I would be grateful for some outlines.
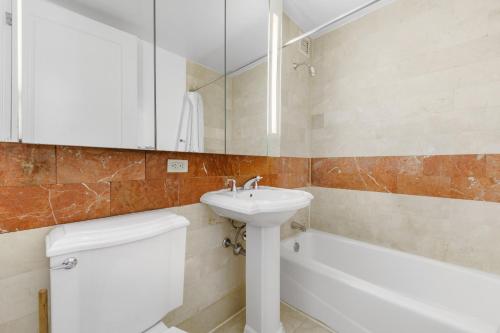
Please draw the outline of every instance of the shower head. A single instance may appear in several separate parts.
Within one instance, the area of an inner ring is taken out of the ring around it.
[[[302,63],[293,63],[293,69],[296,70],[300,67],[302,66],[306,66],[308,68],[309,74],[312,77],[316,76],[316,71],[315,67],[311,65],[304,62],[300,62]]]

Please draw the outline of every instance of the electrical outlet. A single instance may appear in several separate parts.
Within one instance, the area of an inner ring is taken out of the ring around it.
[[[167,172],[170,173],[187,173],[188,171],[188,160],[177,160],[169,159],[167,162]]]

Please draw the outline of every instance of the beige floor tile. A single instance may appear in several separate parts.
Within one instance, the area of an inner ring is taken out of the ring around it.
[[[243,311],[235,317],[233,319],[226,323],[214,332],[215,333],[242,333],[244,329],[245,325],[245,311]]]
[[[329,330],[313,321],[309,319],[306,319],[298,328],[292,331],[287,331],[287,333],[331,333],[334,331]]]
[[[336,333],[331,330],[329,330],[319,324],[304,314],[282,303],[281,306],[281,319],[287,333]],[[215,331],[214,333],[242,333],[245,325],[245,313],[244,311],[235,317]]]

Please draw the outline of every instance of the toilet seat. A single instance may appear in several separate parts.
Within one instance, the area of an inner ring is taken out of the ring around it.
[[[144,333],[188,333],[184,331],[175,327],[168,328],[164,323],[160,321],[160,322],[153,327],[145,331]]]

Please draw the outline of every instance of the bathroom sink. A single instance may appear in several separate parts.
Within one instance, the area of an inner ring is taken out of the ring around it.
[[[298,190],[293,190],[261,186],[257,189],[253,189],[232,191],[227,189],[205,193],[201,198],[201,202],[207,204],[220,216],[246,223],[246,324],[244,333],[286,333],[280,319],[280,225],[286,222],[300,209],[309,206],[313,197],[310,193]],[[255,177],[258,182],[261,178]]]
[[[246,223],[256,227],[269,227],[281,225],[293,216],[299,209],[308,207],[313,197],[310,193],[303,191],[261,186],[257,189],[232,191],[226,189],[207,193],[201,197],[201,202],[210,206],[218,215],[238,221]]]

